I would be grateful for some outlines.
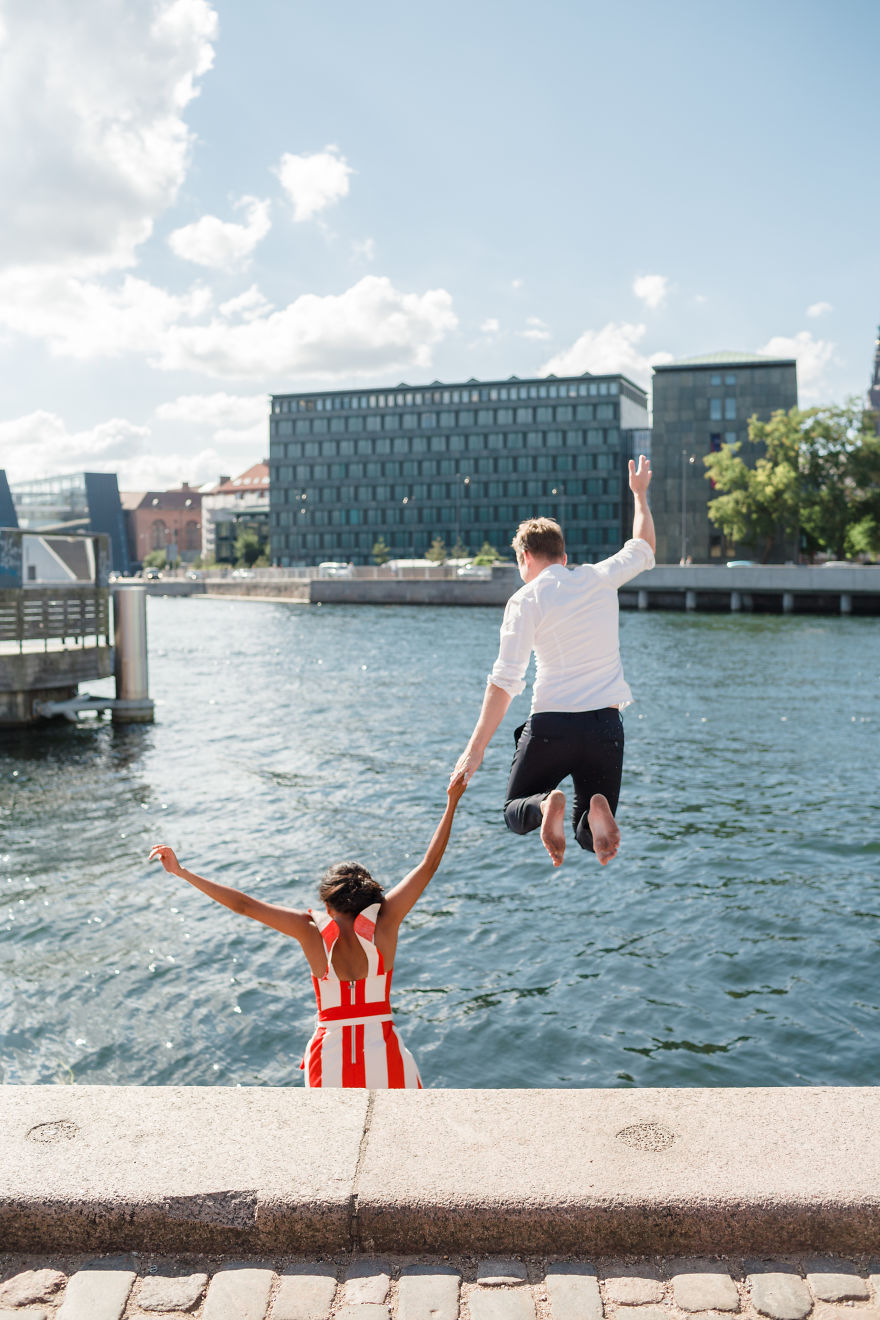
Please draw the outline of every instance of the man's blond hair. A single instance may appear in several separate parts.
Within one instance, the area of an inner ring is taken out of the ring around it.
[[[536,557],[552,561],[561,560],[565,554],[565,546],[563,534],[560,525],[553,519],[543,517],[525,520],[518,527],[511,544],[518,558],[525,550]]]

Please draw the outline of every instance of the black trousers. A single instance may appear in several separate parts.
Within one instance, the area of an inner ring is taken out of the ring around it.
[[[508,782],[504,811],[507,827],[515,833],[524,834],[539,828],[542,822],[541,805],[543,799],[569,775],[573,778],[574,791],[572,823],[576,838],[581,847],[593,851],[593,844],[587,818],[591,797],[597,793],[605,794],[612,811],[616,812],[620,790],[624,745],[623,721],[616,707],[584,712],[544,712],[533,715],[515,732],[516,748]]]

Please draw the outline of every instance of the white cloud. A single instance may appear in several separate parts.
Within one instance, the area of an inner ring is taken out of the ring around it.
[[[349,176],[354,172],[337,148],[331,145],[321,152],[310,155],[296,155],[284,153],[275,171],[293,207],[293,219],[297,222],[307,221],[349,193]]]
[[[526,323],[527,327],[525,330],[518,332],[521,337],[535,341],[545,341],[551,338],[550,332],[545,322],[540,318],[535,316],[527,317]]]
[[[86,469],[115,471],[134,457],[145,452],[151,429],[123,419],[112,419],[85,431],[71,433],[59,415],[43,410],[39,410],[19,418],[0,423],[0,444],[8,477],[12,481],[28,479]]]
[[[480,328],[481,332],[489,335],[498,333],[501,324],[497,318],[487,318],[481,323]]]
[[[155,413],[157,418],[164,421],[183,421],[214,428],[239,428],[262,424],[267,435],[269,402],[266,394],[230,395],[223,392],[210,394],[187,395],[157,406]]]
[[[246,264],[258,243],[265,237],[271,227],[269,201],[244,196],[236,205],[246,211],[244,224],[225,222],[212,215],[203,216],[197,221],[174,231],[168,236],[168,243],[177,256],[209,268],[220,269],[236,268]]]
[[[610,322],[598,331],[585,331],[570,348],[555,355],[540,368],[541,374],[574,375],[589,371],[594,374],[620,372],[645,385],[649,383],[652,366],[673,361],[673,354],[662,351],[645,356],[637,347],[646,333],[646,325]]]
[[[370,236],[362,240],[352,242],[352,251],[355,258],[370,262],[374,261],[376,254],[375,240]]]
[[[171,327],[158,344],[154,363],[166,369],[202,371],[210,375],[259,378],[297,375],[323,379],[369,375],[400,368],[430,366],[432,346],[458,325],[450,294],[441,288],[419,295],[399,292],[386,277],[366,276],[341,295],[303,295],[283,309],[233,326],[216,318],[207,324]]]
[[[660,275],[644,275],[636,278],[633,283],[633,292],[651,310],[658,308],[665,300],[669,291],[669,284],[668,277]]]
[[[523,285],[524,281],[520,278],[516,278],[511,281],[511,287],[515,290],[520,289]]]
[[[133,5],[126,0],[93,0],[86,6],[64,0],[8,0],[3,11],[6,30],[0,98],[0,192],[8,201],[0,211],[0,261],[6,268],[30,266],[63,268],[83,275],[132,265],[136,248],[150,236],[155,217],[173,202],[187,170],[192,138],[182,113],[197,92],[197,79],[211,67],[218,16],[207,0],[158,0],[153,4]]]
[[[154,353],[172,325],[207,312],[211,295],[200,287],[178,297],[129,274],[116,288],[49,269],[31,270],[20,268],[0,275],[0,325],[21,335],[43,340],[54,354],[83,360],[101,357],[115,358],[127,353]]]
[[[802,331],[792,336],[775,336],[756,351],[773,357],[797,359],[798,390],[809,397],[815,397],[825,388],[824,370],[834,358],[835,344],[830,341],[814,339],[811,331]]]
[[[817,318],[833,310],[832,304],[824,301],[819,301],[809,306],[806,311],[806,315],[812,318]]]
[[[695,294],[694,301],[698,304],[705,304],[708,300],[706,296],[701,294]]]
[[[256,285],[252,285],[248,290],[220,304],[219,310],[222,315],[232,319],[238,317],[244,320],[248,320],[265,315],[272,311],[273,306],[265,297]]]

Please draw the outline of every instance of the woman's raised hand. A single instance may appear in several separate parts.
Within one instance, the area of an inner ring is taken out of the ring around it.
[[[180,875],[182,869],[172,848],[165,845],[156,845],[151,848],[148,860],[159,860],[167,872],[176,875]]]

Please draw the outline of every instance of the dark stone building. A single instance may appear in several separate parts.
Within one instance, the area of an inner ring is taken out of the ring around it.
[[[701,459],[709,453],[720,450],[722,444],[740,442],[739,453],[747,463],[753,463],[760,450],[748,441],[748,421],[753,415],[767,421],[774,411],[798,406],[795,359],[775,359],[748,353],[719,352],[655,367],[653,381],[652,479],[651,496],[657,531],[657,563],[675,563],[689,559],[696,563],[721,559],[724,551],[722,534],[708,518],[707,505],[713,494]],[[778,559],[797,558],[796,545],[779,547]]]
[[[270,424],[270,529],[272,562],[285,565],[341,560],[368,564],[374,543],[382,537],[395,558],[422,557],[435,538],[442,538],[449,552],[459,538],[474,554],[485,541],[504,551],[519,521],[537,515],[556,516],[564,527],[570,556],[576,560],[601,558],[613,552],[630,532],[631,505],[624,463],[634,452],[649,450],[647,393],[623,375],[585,375],[569,378],[511,379],[377,389],[277,395],[272,398]]]

